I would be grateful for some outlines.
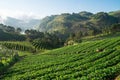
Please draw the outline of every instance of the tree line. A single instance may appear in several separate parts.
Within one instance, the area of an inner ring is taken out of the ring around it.
[[[102,31],[100,32],[96,31],[98,30],[92,29],[88,30],[88,31],[83,33],[83,32],[79,30],[79,31],[74,32],[67,35],[64,33],[60,34],[62,33],[56,31],[56,32],[49,33],[47,32],[41,32],[33,29],[29,30],[30,29],[25,30],[25,34],[21,34],[22,30],[23,29],[19,28],[15,29],[14,27],[8,26],[1,24],[0,25],[0,41],[28,41],[32,43],[33,45],[37,45],[35,44],[39,45],[35,47],[38,48],[40,48],[42,46],[44,48],[50,48],[48,49],[53,48],[60,47],[60,46],[72,44],[75,42],[79,43],[83,41],[82,40],[81,38],[87,36],[94,36],[100,33],[104,34],[108,34],[115,33],[120,31],[120,24],[118,23],[119,24],[114,24],[108,27],[106,27],[102,28]]]

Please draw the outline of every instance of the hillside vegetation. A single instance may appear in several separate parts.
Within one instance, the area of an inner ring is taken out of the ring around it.
[[[29,29],[25,30],[24,33],[25,34],[21,34],[23,31],[21,28],[16,28],[14,27],[1,24],[0,25],[0,32],[1,36],[0,37],[0,41],[27,41],[31,43],[37,49],[51,49],[61,47],[65,45],[71,45],[75,43],[80,43],[84,37],[94,36],[102,34],[105,35],[111,34],[115,34],[116,32],[120,32],[120,19],[119,15],[120,11],[108,12],[110,13],[103,12],[99,12],[95,14],[88,12],[84,11],[79,13],[74,13],[70,14],[68,13],[64,13],[60,15],[56,15],[48,16],[42,19],[40,23],[40,24],[37,29]]]
[[[68,13],[64,13],[60,15],[56,15],[48,16],[42,19],[39,26],[38,27],[39,30],[43,32],[57,33],[62,34],[69,35],[67,34],[74,33],[80,31],[81,31],[84,36],[87,35],[91,35],[91,31],[93,35],[94,34],[98,34],[101,33],[107,29],[108,29],[112,26],[111,25],[118,23],[120,23],[120,11],[114,11],[109,13],[103,12],[99,12],[95,14],[88,12],[84,11],[79,13],[74,13],[70,14]]]
[[[0,45],[0,74],[1,76],[4,72],[4,70],[5,72],[7,68],[11,66],[16,62],[18,61],[19,57],[18,52],[13,50],[7,49],[4,47]]]
[[[117,38],[109,38],[101,40],[95,41],[89,41],[81,43],[77,45],[64,47],[62,48],[51,50],[41,54],[33,55],[25,57],[24,59],[17,63],[13,66],[7,70],[7,72],[3,73],[5,74],[0,76],[2,80],[111,80],[113,79],[120,74],[120,37],[115,37]]]
[[[26,39],[25,36],[20,34],[21,30],[22,32],[21,28],[17,28],[15,29],[14,27],[1,24],[0,25],[0,41],[24,41]]]
[[[0,24],[0,80],[108,80],[119,79],[120,73],[120,11],[115,11],[107,13],[105,12],[101,12],[94,14],[89,12],[83,11],[84,12],[68,14],[70,13],[64,13],[60,15],[56,15],[48,16],[41,20],[41,22],[37,30],[33,29],[28,29],[24,31],[20,28],[16,28],[16,25],[15,27],[2,24]],[[16,21],[11,21],[14,22]]]

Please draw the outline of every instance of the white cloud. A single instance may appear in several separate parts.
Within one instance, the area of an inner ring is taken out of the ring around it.
[[[6,17],[13,17],[19,19],[25,20],[26,19],[35,18],[39,19],[42,18],[38,15],[31,12],[27,12],[21,11],[18,10],[18,11],[4,10],[0,10],[0,16],[4,19],[6,19]]]

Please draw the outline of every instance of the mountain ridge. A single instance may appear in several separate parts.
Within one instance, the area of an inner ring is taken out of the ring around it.
[[[64,13],[60,15],[56,15],[48,16],[42,19],[40,24],[37,28],[37,30],[44,32],[48,32],[53,33],[53,32],[66,33],[73,33],[77,31],[82,31],[84,34],[87,34],[85,33],[84,32],[91,30],[96,30],[97,33],[98,31],[98,33],[102,31],[104,28],[109,27],[113,24],[120,23],[120,17],[117,16],[120,15],[120,11],[116,11],[112,12],[112,15],[111,12],[99,12],[95,14],[94,14],[90,12],[82,11],[83,12],[75,13],[71,13],[73,14],[68,13]]]

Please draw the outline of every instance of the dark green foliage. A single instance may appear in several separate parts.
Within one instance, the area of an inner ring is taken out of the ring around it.
[[[26,37],[24,35],[19,34],[20,33],[20,30],[19,30],[19,33],[18,33],[18,31],[16,32],[15,28],[10,26],[6,26],[6,25],[0,24],[0,41],[23,41],[26,40]],[[20,28],[19,29],[20,29]]]
[[[26,39],[27,38],[23,35],[14,34],[10,33],[2,32],[4,31],[0,30],[0,41],[25,41]]]
[[[36,30],[31,30],[33,29],[29,30],[25,30],[26,36],[29,41],[31,41],[35,39],[44,37],[44,33],[40,32]]]
[[[34,30],[27,30],[25,31],[27,39],[27,40],[31,42],[33,46],[35,46],[36,49],[50,49],[60,47],[61,45],[60,39],[61,39],[60,35],[59,35],[56,33],[55,32],[50,34],[51,33],[45,33]]]
[[[57,48],[61,46],[61,43],[59,39],[56,35],[52,35],[52,34],[45,33],[44,36],[44,37],[36,39],[31,42],[33,46],[35,46],[36,49],[48,49]]]
[[[4,32],[11,33],[19,33],[23,30],[20,28],[15,29],[14,27],[5,25],[4,24],[0,24],[0,29],[4,31]]]
[[[117,18],[120,24],[120,10],[116,11],[115,11],[108,13],[111,15]]]
[[[111,25],[111,32],[115,33],[116,32],[120,32],[120,22],[119,24],[115,24]]]
[[[17,28],[16,31],[19,35],[22,30],[21,28]]]

